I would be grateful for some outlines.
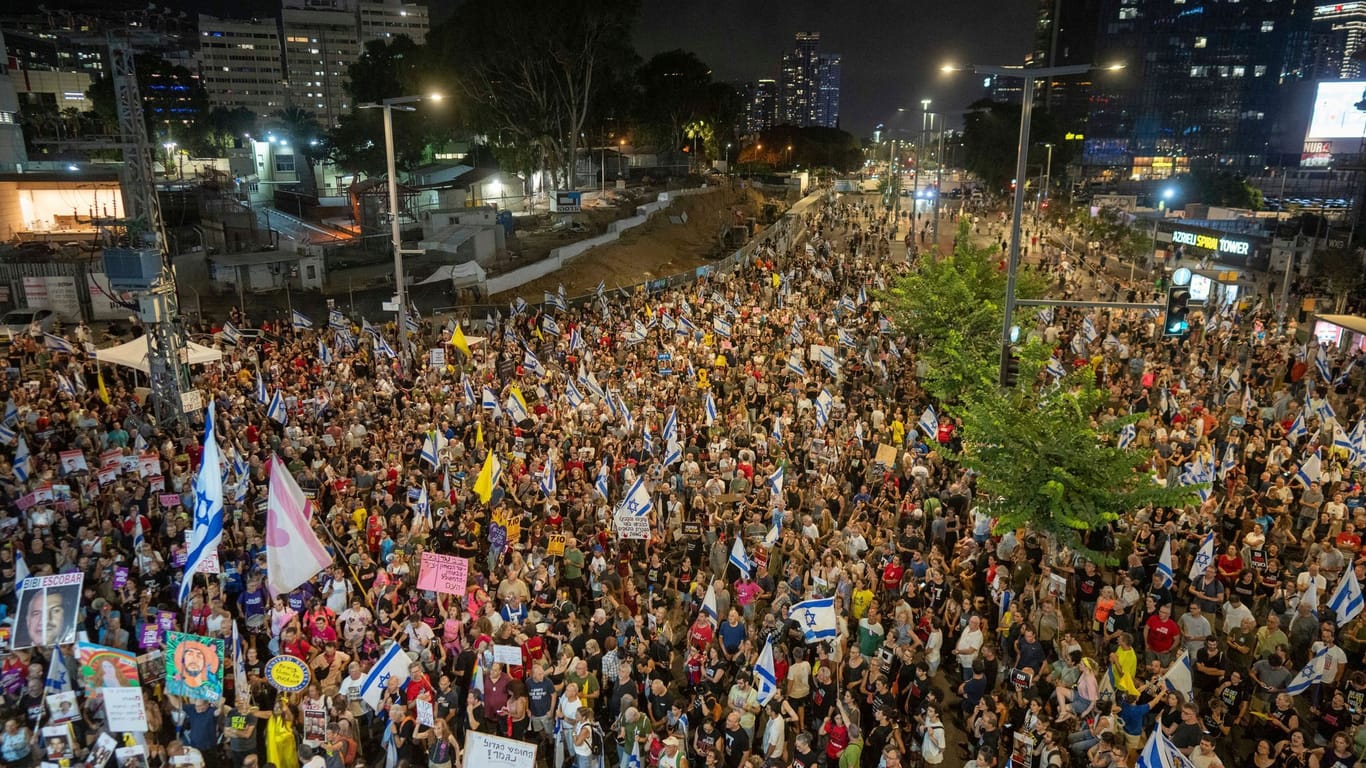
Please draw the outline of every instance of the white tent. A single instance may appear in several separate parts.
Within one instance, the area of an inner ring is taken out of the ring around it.
[[[114,347],[96,350],[95,358],[100,362],[131,367],[145,374],[149,374],[148,358],[148,339],[144,336]],[[200,365],[220,361],[223,356],[221,351],[187,341],[186,345],[187,349],[188,363],[192,365]]]
[[[485,271],[474,261],[458,264],[441,266],[430,276],[417,284],[422,285],[451,281],[453,289],[470,285],[481,285],[486,279]]]

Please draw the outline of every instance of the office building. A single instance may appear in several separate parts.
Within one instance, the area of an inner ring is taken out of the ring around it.
[[[0,32],[0,173],[11,173],[21,170],[27,159],[23,133],[19,123],[19,104],[8,74],[8,64],[9,58],[6,50],[4,34]]]
[[[781,122],[801,127],[810,126],[836,127],[838,120],[840,80],[840,55],[819,52],[820,33],[796,33],[793,48],[783,56],[780,94],[779,117]]]
[[[761,79],[755,82],[744,84],[743,92],[745,99],[744,132],[753,134],[767,130],[778,124],[779,86],[775,79]]]
[[[1038,68],[1094,64],[1104,64],[1096,60],[1096,38],[1100,0],[1039,0],[1034,46],[1026,58],[1026,66]],[[1092,79],[1090,74],[1049,78],[1039,83],[1036,92],[1036,107],[1050,112],[1059,123],[1078,131],[1084,127],[1091,94]],[[1020,97],[1020,85],[1017,79],[1004,82],[994,82],[997,97],[1005,99],[1013,95],[1017,104]]]
[[[344,0],[285,0],[281,20],[288,101],[290,105],[315,113],[319,122],[325,126],[333,126],[351,109],[350,98],[345,89],[349,66],[358,60],[362,51],[357,11]]]
[[[387,39],[404,35],[418,43],[423,43],[430,26],[428,10],[426,6],[396,0],[392,2],[371,2],[363,1],[358,4],[360,38],[362,45],[372,40]]]
[[[250,110],[259,116],[271,115],[285,108],[287,101],[281,58],[282,52],[279,31],[273,20],[240,20],[222,19],[201,14],[199,18],[200,47],[198,61],[203,85],[213,105],[227,109],[242,107]]]
[[[1366,2],[1349,2],[1316,6],[1313,11],[1311,28],[1309,32],[1309,77],[1316,79],[1355,79],[1361,77],[1363,69],[1357,55],[1363,54],[1363,44],[1366,40]]]

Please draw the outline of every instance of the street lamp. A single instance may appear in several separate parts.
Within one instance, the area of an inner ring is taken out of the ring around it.
[[[794,147],[790,144],[786,146],[787,160],[787,164],[791,167],[791,154]]]
[[[168,141],[163,144],[163,148],[167,151],[168,157],[174,161],[176,158],[176,153],[175,151],[178,145],[175,141]],[[179,178],[183,180],[183,162],[179,165],[180,169]]]
[[[1016,182],[1013,198],[1011,233],[1007,266],[1007,279],[1000,359],[1001,384],[1005,386],[1005,375],[1011,352],[1010,338],[1015,304],[1016,277],[1020,256],[1021,221],[1023,212],[1027,155],[1035,82],[1040,79],[1082,74],[1099,69],[1114,71],[1125,68],[1123,63],[1099,67],[1088,64],[1039,68],[1027,68],[1020,66],[973,65],[966,67],[944,65],[940,70],[949,73],[967,69],[979,74],[1001,77],[1023,78],[1022,104],[1015,176]]]
[[[729,155],[732,145],[733,144],[728,142],[726,145],[726,153],[725,155],[726,171],[728,175],[730,172]]]
[[[922,110],[922,129],[921,140],[917,146],[915,154],[915,166],[913,180],[913,190],[911,198],[911,231],[913,236],[918,222],[918,212],[919,182],[921,173],[928,112],[931,99],[926,98],[921,100]]]
[[[1047,202],[1050,198],[1051,178],[1051,162],[1054,148],[1054,144],[1049,143],[1042,144],[1047,148],[1047,158],[1042,189],[1039,198],[1036,199],[1036,212],[1041,207],[1046,206]]]
[[[398,335],[401,359],[406,361],[410,359],[406,321],[406,290],[403,265],[404,250],[402,250],[395,148],[392,115],[395,109],[406,112],[416,111],[410,105],[424,100],[439,101],[443,98],[441,94],[432,94],[387,98],[378,103],[360,104],[359,109],[383,109],[383,120],[388,180],[388,190],[391,224],[391,241],[393,253],[396,291]],[[423,253],[419,248],[408,252],[415,254]]]

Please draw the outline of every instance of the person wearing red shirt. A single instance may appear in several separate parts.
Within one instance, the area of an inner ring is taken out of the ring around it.
[[[894,594],[899,589],[900,583],[904,574],[904,569],[898,560],[893,559],[884,567],[882,575],[882,584],[883,588],[886,592]]]
[[[1159,609],[1158,613],[1148,618],[1144,625],[1146,647],[1150,658],[1155,657],[1161,661],[1164,666],[1170,665],[1174,657],[1174,651],[1180,640],[1180,631],[1177,623],[1170,618],[1171,612],[1171,605],[1162,605]]]
[[[699,651],[705,651],[712,643],[714,636],[714,627],[706,615],[700,613],[689,631],[689,643]]]
[[[426,693],[430,700],[434,700],[436,695],[435,689],[420,663],[415,662],[409,666],[409,679],[405,686],[405,697],[407,701],[416,701],[422,694]]]

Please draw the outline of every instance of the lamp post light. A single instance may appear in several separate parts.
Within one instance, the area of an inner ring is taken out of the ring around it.
[[[1022,103],[1012,210],[1011,234],[1007,267],[1007,278],[1000,362],[1001,384],[1005,385],[1005,375],[1011,352],[1011,331],[1016,299],[1015,293],[1017,272],[1020,256],[1021,220],[1023,215],[1027,153],[1036,80],[1086,73],[1096,69],[1115,70],[1122,69],[1124,65],[1118,64],[1102,67],[1085,64],[1042,68],[1026,68],[1022,66],[1005,66],[973,65],[961,68],[950,65],[941,68],[945,73],[968,69],[976,73],[1001,77],[1015,77],[1023,79]]]
[[[396,293],[398,334],[400,360],[410,360],[406,320],[407,306],[403,259],[405,252],[402,248],[395,147],[392,114],[394,110],[411,112],[417,109],[410,105],[424,100],[439,101],[443,98],[439,93],[423,96],[419,95],[387,98],[378,103],[359,104],[360,109],[382,109],[388,181],[388,191],[391,225],[391,244],[393,253]],[[421,253],[421,249],[410,251],[415,254]]]
[[[911,233],[913,237],[918,223],[918,215],[919,183],[922,169],[928,111],[931,99],[921,99],[922,111],[922,129],[921,140],[917,146],[913,182],[913,189],[911,199]]]
[[[1046,208],[1047,202],[1050,198],[1051,178],[1051,163],[1053,154],[1054,144],[1050,143],[1043,144],[1047,149],[1047,158],[1044,175],[1042,188],[1038,198],[1036,198],[1036,212],[1041,208]]]

